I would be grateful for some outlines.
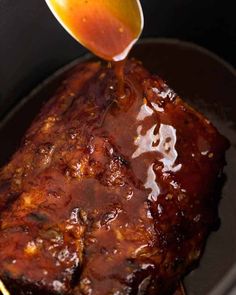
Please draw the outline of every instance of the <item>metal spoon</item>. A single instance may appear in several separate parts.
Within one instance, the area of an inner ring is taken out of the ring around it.
[[[130,50],[141,34],[143,27],[143,14],[140,2],[139,0],[121,0],[117,1],[111,0],[46,0],[46,2],[55,16],[62,25],[74,38],[91,51],[101,58],[112,61],[119,61],[125,59]]]

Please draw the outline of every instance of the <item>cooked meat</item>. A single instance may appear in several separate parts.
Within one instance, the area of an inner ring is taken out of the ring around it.
[[[117,80],[112,68],[96,63],[77,65],[70,73],[29,129],[20,148],[0,173],[0,208],[1,212],[0,243],[0,277],[12,294],[61,294],[88,295],[169,294],[174,290],[182,276],[193,267],[200,256],[207,236],[217,217],[217,200],[215,196],[216,183],[225,163],[224,156],[228,143],[217,131],[208,120],[185,103],[159,78],[151,75],[136,61],[128,61],[125,68],[125,98],[117,97]]]

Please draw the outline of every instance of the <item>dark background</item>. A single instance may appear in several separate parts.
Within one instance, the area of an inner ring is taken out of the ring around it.
[[[0,118],[13,106],[15,102],[25,95],[41,81],[57,69],[86,52],[84,49],[65,32],[52,15],[43,0],[0,0]],[[145,17],[145,28],[143,33],[143,37],[171,37],[194,42],[210,49],[231,63],[236,67],[236,33],[235,0],[146,0],[142,0]]]

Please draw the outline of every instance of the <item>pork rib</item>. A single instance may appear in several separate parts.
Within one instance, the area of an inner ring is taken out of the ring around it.
[[[62,294],[87,295],[170,294],[176,287],[180,279],[200,257],[206,238],[217,217],[217,201],[215,197],[215,188],[218,177],[225,163],[224,156],[228,143],[205,117],[187,105],[159,78],[148,73],[138,61],[128,61],[125,68],[125,98],[117,97],[117,81],[113,69],[97,63],[88,63],[74,67],[35,120],[27,132],[20,148],[0,173],[0,277],[12,294]]]

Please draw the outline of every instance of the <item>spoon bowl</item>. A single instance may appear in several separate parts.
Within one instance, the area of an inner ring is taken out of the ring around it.
[[[133,45],[138,40],[143,28],[143,13],[139,0],[122,0],[118,1],[106,0],[52,0],[46,0],[46,2],[57,19],[68,32],[79,42],[95,54],[104,59],[118,61],[125,59]]]

